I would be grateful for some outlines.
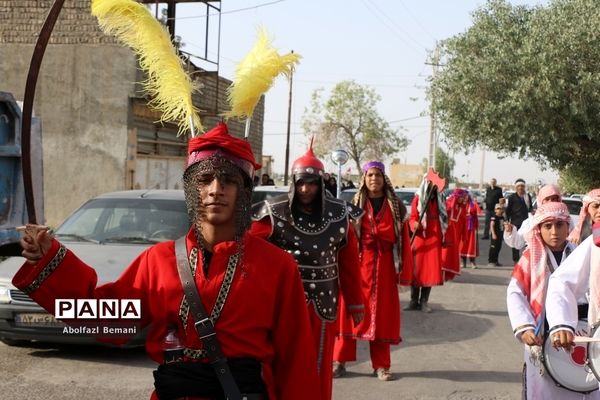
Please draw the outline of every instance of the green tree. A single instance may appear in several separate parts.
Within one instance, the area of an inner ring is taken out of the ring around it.
[[[380,97],[372,88],[361,85],[353,81],[342,81],[333,88],[328,99],[322,100],[323,89],[317,89],[312,94],[310,110],[306,108],[302,120],[303,128],[306,134],[315,136],[314,150],[317,155],[322,156],[337,148],[344,148],[355,163],[357,170],[360,171],[362,163],[371,159],[380,160],[406,148],[410,141],[405,136],[394,129],[379,115],[376,109],[376,104],[380,101]]]
[[[435,170],[438,174],[438,175],[446,180],[446,184],[457,181],[453,175],[453,171],[455,166],[455,160],[449,156],[449,155],[444,149],[439,146],[436,147],[435,162]],[[428,159],[423,157],[421,164],[420,163],[424,175],[427,171]]]
[[[600,185],[600,54],[600,8],[597,0],[555,0],[545,7],[512,6],[503,0],[491,0],[473,13],[473,24],[467,31],[442,42],[440,50],[443,68],[432,80],[429,95],[438,125],[454,149],[464,149],[479,146],[507,155],[530,158],[560,171],[568,171],[569,176],[588,188]]]

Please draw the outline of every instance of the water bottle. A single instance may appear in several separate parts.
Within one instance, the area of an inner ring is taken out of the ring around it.
[[[164,362],[166,364],[175,362],[179,362],[183,361],[183,355],[184,347],[182,342],[177,334],[177,329],[169,329],[167,334],[163,340]]]

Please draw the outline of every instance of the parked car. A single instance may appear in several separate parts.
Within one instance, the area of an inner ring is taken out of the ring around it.
[[[97,271],[99,284],[115,281],[127,266],[146,248],[158,242],[177,239],[187,233],[190,225],[182,190],[137,190],[107,193],[89,200],[67,218],[52,234],[81,259]],[[35,303],[31,298],[11,284],[12,277],[25,261],[23,257],[11,257],[0,263],[0,340],[8,344],[18,344],[24,341],[38,341],[58,343],[97,343],[92,336],[72,334],[63,334],[64,323],[56,319]],[[128,345],[142,345],[144,338],[144,331],[139,333]]]
[[[579,215],[580,211],[583,204],[582,200],[577,198],[567,197],[562,199],[563,203],[567,205],[572,222],[574,227],[578,224]],[[537,208],[537,200],[534,200],[532,208],[534,209],[534,213]]]
[[[261,185],[259,186],[255,186],[253,191],[252,198],[252,202],[253,204],[273,197],[289,192],[289,186],[265,185]]]

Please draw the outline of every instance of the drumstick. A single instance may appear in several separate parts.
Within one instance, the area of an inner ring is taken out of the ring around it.
[[[576,343],[585,343],[600,342],[600,338],[593,337],[579,336],[574,336],[573,342]]]

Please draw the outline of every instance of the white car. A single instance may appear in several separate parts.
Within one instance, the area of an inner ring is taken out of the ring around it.
[[[66,219],[52,234],[85,262],[97,270],[99,284],[115,281],[130,263],[146,248],[158,242],[177,239],[187,233],[190,225],[182,190],[137,190],[107,193],[89,200]],[[40,341],[58,343],[76,343],[97,344],[93,336],[81,334],[63,334],[64,323],[57,320],[38,305],[27,295],[12,285],[12,278],[25,261],[23,257],[11,257],[0,263],[0,340],[8,344],[19,344],[24,341]],[[128,345],[142,345],[144,338],[144,333],[140,332]]]

